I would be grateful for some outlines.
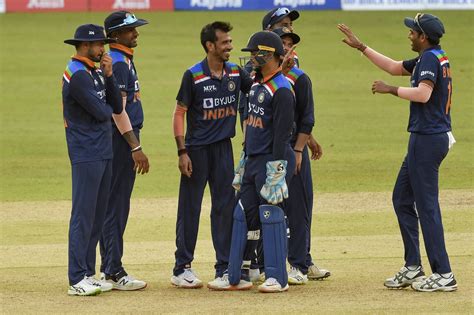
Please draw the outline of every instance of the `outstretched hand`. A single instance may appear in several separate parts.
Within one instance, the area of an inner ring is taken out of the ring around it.
[[[355,48],[360,50],[364,48],[365,46],[352,31],[349,27],[344,24],[339,24],[338,23],[337,28],[347,37],[341,40],[352,48]]]

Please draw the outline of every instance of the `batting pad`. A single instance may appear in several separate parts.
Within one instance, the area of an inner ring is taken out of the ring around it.
[[[241,277],[241,272],[242,262],[247,240],[247,234],[248,232],[246,219],[244,209],[242,205],[241,200],[239,200],[234,210],[233,219],[233,223],[231,244],[228,268],[229,282],[231,285],[235,285],[239,284]]]
[[[287,248],[287,231],[284,212],[281,208],[273,205],[260,205],[259,210],[260,220],[262,224],[263,241],[264,261],[265,272],[266,278],[275,278],[283,288],[288,284],[288,275],[286,270]]]

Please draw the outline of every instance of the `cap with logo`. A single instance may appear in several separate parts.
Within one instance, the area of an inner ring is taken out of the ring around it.
[[[404,19],[404,24],[413,30],[423,33],[427,36],[432,39],[438,39],[442,37],[445,32],[444,26],[440,19],[434,15],[428,14],[419,13],[413,18],[408,18],[408,17]]]
[[[122,29],[129,28],[137,27],[148,24],[148,21],[143,19],[138,19],[135,15],[130,12],[126,11],[117,11],[112,13],[105,19],[104,24],[107,35],[110,35],[111,32]]]
[[[240,50],[243,51],[248,51],[252,52],[257,51],[270,51],[282,56],[285,54],[282,42],[280,37],[276,34],[272,32],[268,31],[261,31],[253,34],[250,38],[246,47]]]
[[[93,24],[85,24],[79,26],[76,30],[73,39],[64,40],[64,43],[72,45],[75,45],[81,42],[85,42],[102,41],[107,44],[110,43],[115,43],[116,41],[115,39],[111,39],[106,37],[104,33],[104,28],[101,26]]]
[[[277,8],[273,9],[265,15],[262,21],[262,30],[264,30],[268,29],[275,24],[279,22],[286,17],[289,17],[291,21],[297,20],[299,16],[299,12],[295,10],[289,10],[288,8],[284,7],[279,7],[281,8]]]
[[[295,33],[291,32],[288,28],[284,27],[282,28],[278,28],[273,30],[271,30],[281,38],[286,37],[290,37],[292,40],[294,45],[300,42],[300,36],[299,36]]]

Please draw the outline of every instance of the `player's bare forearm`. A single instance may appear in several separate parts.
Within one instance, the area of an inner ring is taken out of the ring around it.
[[[175,140],[177,147],[177,149],[180,150],[185,149],[185,143],[184,136],[177,136],[176,135]]]
[[[129,145],[131,149],[134,149],[140,146],[140,143],[135,134],[133,130],[131,130],[126,132],[122,135],[126,141]]]

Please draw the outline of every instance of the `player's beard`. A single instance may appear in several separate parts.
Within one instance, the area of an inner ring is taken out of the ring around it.
[[[94,51],[91,49],[89,49],[88,54],[88,58],[93,61],[96,62],[100,62],[101,59],[103,54],[102,53],[98,55],[94,55]]]

